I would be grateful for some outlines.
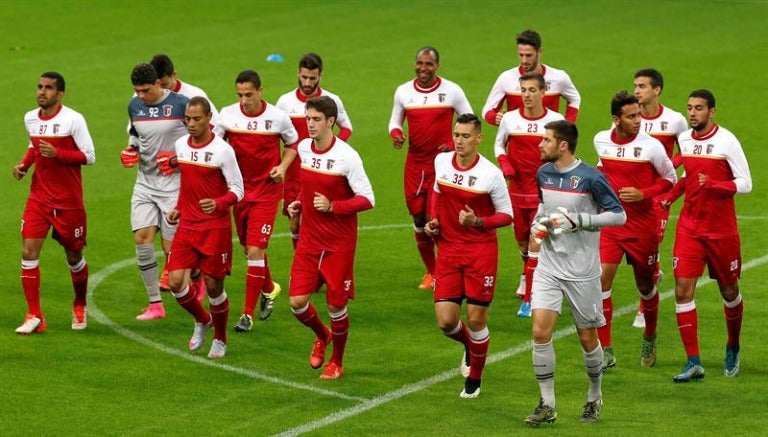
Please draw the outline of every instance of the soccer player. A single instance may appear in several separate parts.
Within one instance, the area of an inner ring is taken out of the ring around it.
[[[694,300],[697,281],[707,264],[710,277],[717,281],[723,301],[728,338],[726,346],[724,376],[736,377],[740,370],[740,334],[743,316],[743,304],[738,282],[741,271],[741,251],[734,200],[734,195],[750,193],[752,186],[751,174],[742,148],[737,138],[729,131],[715,123],[713,119],[716,112],[715,97],[708,89],[698,89],[689,94],[687,113],[691,129],[682,134],[679,139],[682,162],[685,172],[678,183],[662,202],[666,209],[684,190],[685,198],[677,225],[673,257],[677,323],[688,360],[682,372],[672,378],[676,383],[702,379],[704,372],[699,353],[697,309]]]
[[[618,196],[628,217],[624,225],[605,229],[601,233],[600,242],[602,305],[606,323],[597,329],[604,352],[604,368],[615,367],[616,361],[611,342],[612,298],[612,286],[619,264],[624,256],[632,267],[643,310],[645,324],[640,360],[641,367],[653,367],[656,361],[656,332],[658,315],[659,297],[654,277],[658,263],[659,241],[657,235],[658,219],[653,207],[653,199],[669,191],[677,180],[674,168],[662,145],[659,141],[640,131],[641,127],[641,111],[637,98],[623,90],[611,99],[611,112],[614,128],[595,134],[594,144],[599,160],[596,168],[604,173],[609,183]]]
[[[218,120],[219,114],[215,106],[208,96],[206,92],[200,88],[191,84],[181,81],[178,77],[173,63],[169,56],[165,54],[155,54],[150,63],[156,70],[160,84],[163,88],[167,89],[191,99],[192,97],[201,96],[207,99],[211,107],[212,115],[212,122],[215,127]]]
[[[13,169],[13,177],[20,181],[34,164],[30,192],[23,215],[21,233],[23,244],[21,267],[21,280],[28,309],[24,322],[14,332],[26,335],[47,330],[40,303],[40,282],[39,256],[48,231],[53,228],[52,237],[64,248],[74,290],[73,314],[71,328],[75,330],[84,330],[87,326],[86,298],[88,277],[88,266],[83,255],[83,249],[86,244],[86,215],[83,200],[81,166],[95,163],[94,145],[84,118],[81,114],[62,104],[65,93],[65,81],[62,75],[56,72],[45,72],[40,77],[37,87],[37,103],[39,107],[26,113],[24,119],[26,129],[30,139],[25,156]]]
[[[434,161],[438,153],[453,150],[452,130],[454,114],[474,113],[463,91],[457,84],[439,76],[440,56],[435,48],[427,46],[422,48],[417,52],[415,69],[416,79],[400,85],[395,91],[393,109],[389,124],[389,132],[395,148],[399,150],[404,146],[403,120],[407,120],[409,145],[404,170],[404,188],[406,205],[414,223],[414,234],[418,251],[426,269],[419,286],[420,289],[432,289],[435,264],[435,252],[434,241],[424,233],[424,227],[427,221],[428,200],[435,182]]]
[[[525,30],[516,36],[518,58],[521,64],[516,67],[505,71],[500,74],[490,91],[482,111],[484,119],[489,123],[498,126],[504,113],[502,109],[506,102],[508,112],[523,106],[519,77],[526,73],[537,72],[543,75],[547,84],[547,88],[544,98],[544,106],[558,113],[562,96],[568,104],[565,113],[565,119],[576,122],[581,100],[581,96],[566,72],[541,63],[540,58],[543,51],[541,37],[535,30]]]
[[[247,256],[247,265],[244,310],[234,330],[245,333],[252,329],[256,303],[259,302],[259,319],[266,320],[272,312],[274,300],[281,291],[281,287],[271,279],[266,250],[273,231],[274,223],[281,196],[286,170],[296,156],[295,146],[298,139],[298,135],[287,114],[262,99],[263,89],[260,76],[254,70],[244,70],[234,80],[239,101],[222,109],[216,132],[233,147],[245,184],[245,197],[234,208],[235,221],[240,242]],[[281,159],[280,140],[285,146]]]
[[[687,124],[683,115],[661,104],[659,98],[664,86],[663,75],[653,68],[646,68],[636,71],[634,78],[634,93],[640,104],[642,124],[641,128],[644,132],[660,141],[664,146],[667,155],[672,161],[676,169],[681,163],[679,154],[673,157],[675,146],[678,142],[678,138],[681,133],[688,129]],[[653,203],[658,219],[658,227],[657,232],[660,245],[668,222],[669,211],[660,207],[660,195]],[[642,299],[632,326],[639,328],[645,328],[645,319],[642,312]],[[658,285],[663,275],[658,268],[659,263],[657,260],[657,271],[655,281]]]
[[[230,207],[244,197],[243,181],[233,148],[210,130],[212,113],[207,99],[198,95],[190,100],[185,112],[185,120],[189,133],[175,141],[174,151],[162,153],[157,162],[166,173],[174,174],[177,166],[181,175],[178,204],[167,213],[167,220],[178,227],[172,246],[168,266],[171,291],[179,304],[194,317],[195,325],[188,347],[192,351],[200,349],[204,344],[206,331],[213,325],[214,335],[208,358],[222,358],[227,354],[226,331],[228,321],[229,301],[224,288],[224,279],[231,271],[232,243]],[[210,313],[205,310],[186,280],[194,269],[201,269],[209,299]]]
[[[299,136],[299,141],[309,137],[305,111],[305,104],[308,99],[323,95],[331,97],[336,103],[338,110],[338,116],[336,120],[338,131],[337,137],[344,141],[348,141],[352,134],[353,127],[342,102],[338,96],[320,87],[323,69],[323,60],[317,53],[306,53],[300,60],[298,66],[298,87],[280,97],[274,105],[288,114]],[[299,238],[300,220],[301,214],[290,215],[287,208],[290,203],[297,199],[301,184],[299,178],[301,165],[300,160],[294,160],[286,172],[283,193],[283,205],[282,212],[289,220],[289,228],[294,249],[295,249]]]
[[[171,151],[176,140],[188,133],[184,123],[184,112],[189,98],[165,89],[161,86],[155,68],[149,64],[139,64],[132,70],[131,79],[136,96],[132,98],[128,106],[129,122],[129,145],[121,152],[121,160],[124,167],[129,168],[139,164],[131,201],[131,221],[139,269],[149,298],[149,306],[137,316],[138,321],[165,318],[165,313],[158,282],[158,267],[154,246],[155,234],[160,231],[162,248],[167,258],[176,227],[165,220],[164,215],[176,205],[178,199],[179,179],[178,172],[164,176],[158,166],[157,157],[159,153]]]
[[[310,138],[301,141],[297,148],[301,164],[301,190],[298,198],[288,206],[291,214],[302,213],[302,236],[299,240],[291,267],[289,291],[291,309],[297,320],[312,330],[316,336],[309,360],[311,367],[317,369],[324,364],[327,345],[333,341],[332,355],[320,379],[337,379],[344,375],[343,357],[350,325],[347,310],[348,300],[354,298],[355,291],[353,270],[357,239],[357,213],[374,208],[374,194],[359,155],[351,146],[333,134],[332,128],[336,121],[338,110],[335,102],[329,95],[309,99],[306,104],[307,126]],[[326,287],[326,302],[331,321],[329,331],[309,299],[324,283]]]
[[[540,188],[540,207],[531,231],[534,237],[542,241],[539,262],[533,278],[532,313],[533,369],[540,388],[541,399],[534,412],[524,420],[531,426],[554,422],[557,418],[555,396],[555,355],[552,334],[565,297],[568,301],[581,345],[589,383],[587,402],[580,420],[584,422],[598,421],[602,405],[602,369],[603,351],[598,338],[596,328],[604,323],[600,300],[599,229],[606,226],[616,226],[625,223],[626,214],[604,175],[574,156],[578,135],[577,127],[569,121],[562,120],[548,123],[540,146],[541,160],[547,162],[538,170],[537,177]]]
[[[462,114],[457,119],[453,135],[456,152],[437,155],[435,163],[436,180],[430,206],[430,219],[425,226],[425,232],[436,240],[438,251],[435,279],[434,299],[437,323],[444,335],[462,344],[465,352],[460,366],[466,381],[459,397],[474,398],[480,395],[481,378],[489,346],[490,334],[487,326],[488,308],[493,298],[496,281],[498,250],[496,228],[512,224],[512,208],[503,175],[490,161],[478,153],[478,147],[482,139],[481,120],[473,114]],[[467,326],[462,323],[460,315],[462,302],[466,299]]]
[[[519,251],[523,261],[523,271],[516,294],[524,299],[517,314],[521,317],[530,317],[530,291],[532,275],[538,260],[539,245],[530,240],[530,227],[538,208],[539,201],[536,171],[541,166],[539,146],[545,131],[544,127],[548,122],[564,119],[560,113],[546,108],[543,103],[546,91],[546,83],[543,76],[536,72],[529,72],[522,75],[519,80],[519,89],[523,104],[520,108],[506,112],[500,122],[494,146],[494,153],[505,177],[509,182],[509,193],[512,200],[514,212],[514,229]]]

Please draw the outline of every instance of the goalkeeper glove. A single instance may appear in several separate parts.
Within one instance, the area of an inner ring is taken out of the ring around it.
[[[531,234],[536,244],[541,244],[542,240],[546,238],[548,234],[549,230],[548,226],[550,223],[550,219],[545,216],[535,219],[531,228]]]
[[[558,207],[557,212],[550,214],[549,219],[555,235],[559,235],[563,233],[574,232],[585,227],[589,227],[591,223],[591,219],[589,213],[569,213],[565,207]]]
[[[174,151],[158,152],[156,160],[158,167],[159,171],[165,176],[169,176],[175,171],[178,166],[177,157]]]
[[[139,162],[139,154],[137,150],[129,146],[121,151],[121,162],[124,167],[128,168],[132,167]]]

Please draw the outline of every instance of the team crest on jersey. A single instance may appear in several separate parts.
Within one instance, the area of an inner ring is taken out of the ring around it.
[[[666,131],[667,130],[668,122],[664,121],[662,121],[661,124],[661,129],[662,131]]]
[[[544,82],[546,83],[546,90],[550,90],[551,87],[551,83],[548,81]]]
[[[211,152],[205,152],[205,155],[204,160],[206,163],[210,163],[212,159],[213,155],[213,153]]]
[[[473,187],[475,184],[477,180],[477,177],[473,176],[469,176],[469,178],[468,183],[469,187]]]
[[[577,189],[581,179],[581,177],[577,176],[571,176],[570,179],[570,185],[569,183],[570,188],[574,190]]]
[[[326,166],[327,170],[331,170],[333,168],[335,161],[331,159],[328,159],[326,162]]]
[[[643,147],[634,147],[633,150],[634,156],[635,158],[639,158],[641,156],[642,148]]]
[[[705,152],[709,155],[712,154],[713,150],[715,146],[714,144],[709,143],[706,148],[707,152]]]
[[[172,109],[173,109],[172,105],[164,105],[162,106],[163,116],[166,117],[170,117],[172,113]]]
[[[265,128],[266,130],[270,130],[272,124],[272,120],[265,120]]]
[[[441,103],[445,101],[446,94],[444,93],[440,93],[438,94],[439,102],[441,102]]]
[[[53,127],[53,135],[58,134],[60,126],[59,124],[54,124]]]

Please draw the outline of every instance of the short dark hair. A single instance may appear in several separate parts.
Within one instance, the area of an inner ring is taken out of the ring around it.
[[[299,69],[304,68],[308,70],[318,70],[321,74],[323,69],[323,65],[322,58],[318,54],[314,53],[308,53],[303,55],[298,64]]]
[[[158,76],[159,77],[171,76],[175,71],[175,69],[172,60],[165,54],[156,54],[149,63],[155,68]]]
[[[150,64],[145,63],[141,63],[135,66],[131,74],[131,81],[133,85],[142,85],[151,84],[153,85],[157,82],[158,78],[157,72],[154,67]]]
[[[424,46],[418,50],[416,55],[418,58],[418,55],[424,52],[431,53],[435,56],[435,61],[438,66],[440,63],[440,57],[439,53],[437,49],[431,46]]]
[[[611,101],[611,115],[618,117],[620,117],[622,113],[622,108],[627,105],[639,103],[637,97],[625,90],[622,90],[615,94]]]
[[[650,79],[650,83],[653,88],[658,87],[663,91],[664,82],[662,74],[657,70],[653,68],[646,68],[638,70],[635,74],[634,78],[642,77],[646,77]]]
[[[61,74],[57,72],[49,71],[50,72],[45,72],[41,74],[41,78],[45,78],[52,79],[56,81],[56,89],[59,91],[65,91],[66,86],[64,78]]]
[[[539,50],[542,46],[542,42],[541,37],[538,32],[529,29],[523,31],[516,36],[516,41],[519,46],[520,44],[533,46],[535,50]]]
[[[481,133],[482,131],[482,125],[480,120],[475,114],[471,113],[464,113],[457,117],[456,123],[461,124],[472,124],[476,132]]]
[[[256,89],[261,88],[261,80],[259,75],[256,71],[248,69],[250,70],[245,70],[239,73],[236,79],[235,83],[238,84],[245,83],[249,82],[253,84]]]
[[[578,139],[578,130],[575,124],[566,120],[558,120],[556,121],[552,121],[544,125],[545,129],[553,131],[553,135],[557,141],[567,141],[571,153],[575,153]]]
[[[211,107],[209,101],[204,97],[200,96],[196,96],[191,98],[187,104],[187,107],[196,106],[200,106],[206,116],[211,114]]]
[[[314,109],[324,114],[326,118],[334,117],[336,120],[338,116],[338,108],[334,100],[327,96],[320,96],[307,100],[305,107],[307,109]]]
[[[706,89],[699,89],[691,92],[688,98],[701,98],[707,101],[708,108],[710,109],[715,108],[716,103],[715,98],[712,92]]]
[[[519,82],[521,83],[526,80],[537,80],[539,87],[539,89],[546,90],[546,82],[544,77],[541,73],[535,72],[528,72],[523,75],[519,78]]]

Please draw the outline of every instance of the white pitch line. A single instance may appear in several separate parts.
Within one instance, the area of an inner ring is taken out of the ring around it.
[[[373,409],[394,400],[399,399],[409,394],[423,390],[431,386],[460,375],[460,370],[455,368],[389,392],[363,402],[355,406],[335,412],[325,417],[287,430],[277,435],[281,437],[294,436],[309,432],[315,431],[321,428]],[[491,364],[517,355],[531,349],[531,342],[526,342],[489,356],[486,364]],[[764,264],[768,261],[768,253],[759,258],[751,260],[742,265],[742,272]],[[634,314],[637,308],[636,303],[624,307],[614,312],[615,318],[628,314]],[[576,333],[575,327],[571,326],[554,332],[553,338],[557,339]],[[697,288],[714,282],[712,279],[701,277],[697,283]],[[660,301],[674,296],[674,289],[660,294]]]

